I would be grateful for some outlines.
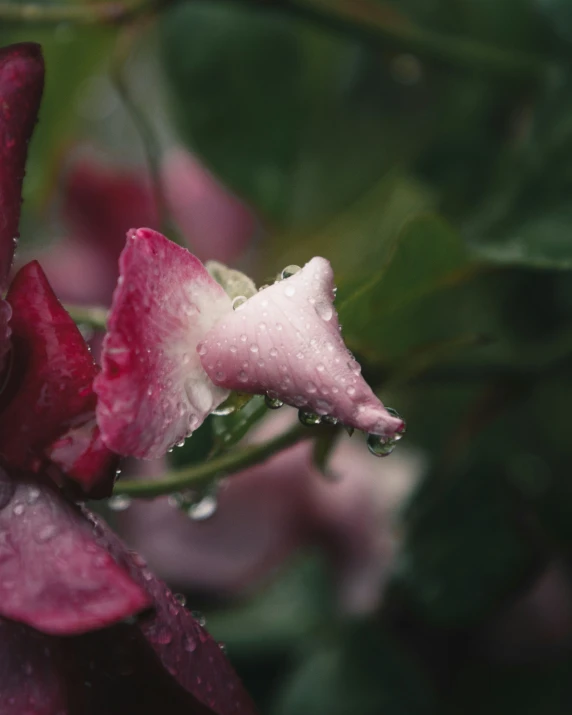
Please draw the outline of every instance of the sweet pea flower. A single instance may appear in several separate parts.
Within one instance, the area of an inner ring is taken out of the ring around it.
[[[77,148],[71,153],[62,175],[59,213],[67,235],[43,251],[40,260],[49,280],[59,298],[70,303],[109,306],[117,278],[118,258],[124,246],[126,233],[134,224],[160,228],[160,212],[150,179],[141,168],[135,169],[117,166],[105,161],[95,152]],[[245,250],[256,230],[256,222],[253,212],[223,186],[184,148],[177,147],[167,151],[161,159],[160,186],[164,199],[164,207],[186,243],[199,257],[232,262]]]
[[[325,258],[314,258],[299,271],[260,290],[237,306],[196,257],[151,229],[130,230],[120,261],[120,278],[114,295],[102,356],[102,371],[94,381],[98,398],[97,417],[105,443],[116,452],[141,458],[157,458],[190,435],[233,391],[266,395],[270,398],[380,437],[381,442],[399,439],[404,429],[404,421],[388,412],[361,376],[360,367],[344,344],[333,303],[335,292],[331,266]]]
[[[110,492],[117,459],[101,441],[95,419],[95,395],[91,386],[97,369],[78,329],[56,298],[37,261],[21,267],[0,304],[3,328],[0,334],[0,353],[4,356],[0,386],[0,712],[22,715],[150,714],[166,703],[174,715],[253,713],[252,705],[218,646],[136,555],[129,552],[98,518],[72,501],[73,494],[103,495]],[[0,50],[0,284],[6,288],[17,233],[27,144],[34,125],[42,93],[44,69],[39,46],[20,43]],[[159,687],[160,703],[152,692]]]

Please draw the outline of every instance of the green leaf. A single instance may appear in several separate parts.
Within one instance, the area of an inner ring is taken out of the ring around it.
[[[338,640],[323,645],[308,654],[284,691],[275,710],[275,715],[358,715],[400,715],[425,715],[434,712],[435,696],[428,680],[415,661],[405,652],[400,644],[382,631],[378,624],[366,622],[345,628]]]
[[[352,348],[374,359],[392,360],[416,346],[455,340],[466,333],[468,324],[477,333],[480,326],[473,321],[464,320],[463,311],[469,316],[473,309],[469,294],[464,295],[468,281],[481,270],[482,266],[471,260],[458,234],[441,219],[434,216],[423,216],[412,220],[406,224],[387,259],[370,279],[360,285],[358,281],[340,286],[339,311],[345,339]]]
[[[536,564],[537,553],[531,539],[517,519],[513,494],[503,481],[502,471],[484,463],[477,463],[470,471],[444,475],[433,474],[424,481],[414,495],[404,518],[406,531],[405,539],[395,565],[394,583],[405,589],[412,601],[430,623],[442,626],[460,626],[476,621],[493,606],[518,587]]]
[[[173,91],[173,103],[181,134],[222,180],[281,226],[314,226],[357,198],[396,165],[417,152],[423,138],[435,124],[426,116],[422,92],[397,86],[378,53],[338,34],[323,32],[311,25],[288,17],[239,4],[222,2],[215,4],[187,3],[167,11],[161,28],[163,65]],[[400,102],[402,93],[420,111],[404,112]]]

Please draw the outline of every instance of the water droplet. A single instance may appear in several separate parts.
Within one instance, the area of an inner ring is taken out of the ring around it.
[[[175,593],[174,596],[175,599],[183,608],[186,604],[186,598],[184,594],[180,593]]]
[[[294,275],[300,271],[301,270],[300,266],[293,264],[291,264],[284,268],[281,274],[281,279],[286,279]]]
[[[295,294],[295,286],[289,285],[287,285],[284,291],[285,295],[289,297],[293,297]]]
[[[194,619],[201,627],[205,627],[207,622],[205,617],[202,612],[198,611],[194,610],[196,611],[191,611],[191,614]]]
[[[325,371],[325,366],[321,363],[320,363],[316,366],[316,370],[321,373]]]
[[[48,541],[53,538],[56,534],[58,530],[54,524],[48,524],[43,527],[37,532],[36,537],[39,542],[44,543]]]
[[[221,641],[217,643],[221,651],[226,655],[227,653],[227,647],[225,643]]]
[[[113,496],[108,499],[108,505],[111,510],[117,512],[121,512],[127,510],[131,506],[132,500],[130,496],[126,495],[120,494]]]
[[[300,360],[304,359],[304,353],[301,351],[300,351],[296,353],[296,358]]]
[[[277,323],[276,324],[276,330],[278,331],[282,331],[283,329],[283,325],[279,322]]]
[[[219,382],[223,381],[225,379],[226,375],[223,371],[217,371],[215,374],[215,380]]]
[[[246,342],[248,338],[246,334],[241,334],[240,337],[240,341],[242,342]]]
[[[40,495],[40,490],[36,487],[30,487],[28,491],[27,498],[27,503],[31,505],[32,504],[36,502]]]
[[[348,386],[346,389],[346,393],[351,396],[355,395],[356,391],[354,387],[352,386]]]
[[[395,448],[396,444],[395,440],[381,435],[369,434],[367,440],[367,445],[370,453],[378,457],[388,456]]]
[[[238,373],[237,377],[240,382],[245,383],[248,381],[248,374],[243,370],[242,370]]]
[[[276,358],[278,354],[278,350],[275,348],[271,348],[269,352],[269,354],[272,358]]]
[[[306,426],[312,426],[320,424],[321,420],[320,415],[313,413],[306,412],[302,410],[298,411],[298,416],[301,423]]]
[[[337,418],[330,415],[324,415],[322,418],[322,422],[333,425],[337,425],[339,420]]]
[[[316,412],[321,415],[325,415],[329,413],[332,409],[332,405],[326,400],[318,399],[316,402]]]
[[[13,513],[18,516],[23,514],[25,509],[24,505],[20,503],[17,503],[13,508]]]
[[[162,645],[167,645],[172,642],[173,635],[170,630],[166,627],[161,627],[158,631],[156,637],[156,642]]]
[[[184,648],[186,651],[191,653],[195,651],[197,647],[197,643],[196,639],[192,636],[188,635],[185,639],[184,644]]]
[[[258,324],[258,328],[260,332],[264,332],[267,330],[267,326],[265,322],[261,322]]]
[[[211,495],[207,495],[199,501],[188,508],[187,513],[190,518],[195,521],[204,521],[212,517],[216,513],[217,505],[217,501],[215,497]]]
[[[239,309],[245,304],[247,300],[246,296],[242,295],[235,297],[232,302],[232,306],[233,310],[237,310]]]
[[[259,348],[257,344],[254,343],[249,346],[249,348],[250,352],[254,354],[258,353],[259,352]]]
[[[331,304],[325,301],[319,301],[315,306],[315,310],[317,314],[322,320],[327,321],[331,320],[333,316],[333,308]]]
[[[203,357],[207,352],[208,348],[207,347],[207,342],[205,341],[201,341],[203,342],[199,342],[196,349],[198,354]]]

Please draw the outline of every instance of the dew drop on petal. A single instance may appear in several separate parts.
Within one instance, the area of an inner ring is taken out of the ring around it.
[[[300,266],[293,264],[291,264],[284,268],[282,272],[281,273],[281,279],[285,279],[288,278],[297,273],[301,270]]]
[[[175,593],[174,596],[175,599],[183,608],[186,604],[186,597],[184,594],[180,593]]]
[[[237,310],[241,308],[246,302],[247,300],[246,296],[242,295],[235,297],[232,302],[232,308],[233,310]]]
[[[240,341],[242,342],[246,342],[248,338],[246,334],[245,335],[244,333],[240,335]]]
[[[285,288],[284,292],[287,297],[293,297],[295,294],[295,286],[289,285]]]
[[[320,415],[313,413],[306,412],[301,409],[298,413],[299,420],[303,425],[308,426],[312,426],[320,424],[321,420]]]
[[[257,344],[253,343],[249,346],[249,348],[250,352],[254,354],[258,353],[259,351],[259,347]]]
[[[197,642],[195,638],[190,635],[185,638],[184,643],[184,648],[186,651],[191,653],[195,651],[197,647]]]
[[[207,345],[206,341],[201,341],[203,342],[199,342],[196,349],[198,354],[203,357],[207,352]]]
[[[110,497],[108,500],[108,507],[113,511],[117,512],[121,512],[127,510],[131,506],[132,502],[131,496],[120,494]]]
[[[275,396],[268,392],[265,396],[265,402],[266,406],[270,409],[277,409],[281,408],[285,403],[279,399]]]
[[[196,610],[191,612],[191,614],[194,619],[201,627],[205,627],[206,625],[206,618],[202,612]]]
[[[333,308],[331,304],[325,301],[319,301],[315,306],[315,310],[317,314],[322,320],[327,321],[331,320],[333,316]]]

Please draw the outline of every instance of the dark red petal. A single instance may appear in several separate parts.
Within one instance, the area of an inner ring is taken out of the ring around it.
[[[28,142],[31,136],[36,120],[43,89],[44,75],[44,67],[40,46],[32,43],[22,43],[0,49],[0,292],[4,292],[14,253],[15,240],[18,236],[22,184],[24,176]]]
[[[97,369],[83,337],[52,291],[38,263],[32,262],[23,267],[15,276],[6,298],[13,310],[11,322],[13,351],[12,370],[7,387],[0,396],[0,459],[4,465],[14,469],[37,472],[44,467],[47,457],[54,454],[60,466],[71,465],[70,477],[77,480],[84,491],[112,483],[114,474],[111,456],[105,459],[102,445],[97,446],[98,434],[93,432],[96,400],[92,385]],[[68,455],[61,439],[67,432],[70,437]],[[82,443],[77,434],[84,435],[85,455],[80,448]],[[108,464],[108,471],[102,470]]]
[[[218,644],[208,633],[174,597],[165,584],[153,576],[140,558],[127,550],[111,530],[98,519],[102,542],[130,574],[134,581],[147,591],[153,602],[153,610],[142,614],[138,619],[138,625],[147,642],[168,672],[182,687],[217,715],[253,715],[256,711],[250,698]]]
[[[80,633],[107,626],[132,615],[148,606],[150,599],[144,591],[94,538],[93,525],[71,504],[67,502],[48,486],[37,483],[11,482],[5,472],[0,472],[0,615],[22,622],[46,633],[67,635]]]
[[[102,370],[94,384],[98,396],[97,417],[105,443],[117,453],[149,459],[162,456],[172,447],[193,432],[228,395],[227,391],[215,386],[204,371],[196,351],[197,344],[222,315],[232,311],[230,298],[194,256],[156,232],[143,228],[130,232],[120,260],[120,277],[114,296],[102,353]]]
[[[40,633],[26,626],[0,618],[0,715],[68,715],[67,689],[64,672],[59,661],[59,645],[55,639]]]

